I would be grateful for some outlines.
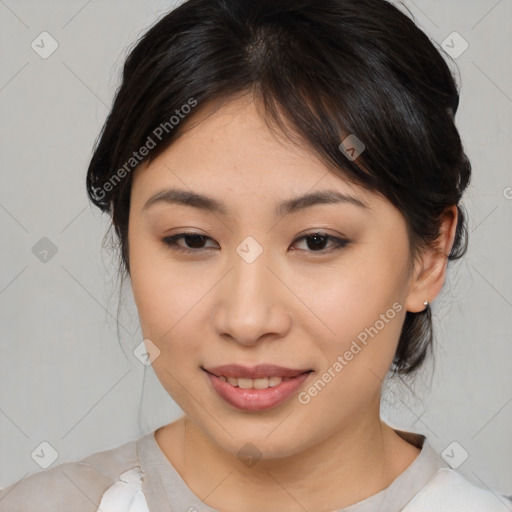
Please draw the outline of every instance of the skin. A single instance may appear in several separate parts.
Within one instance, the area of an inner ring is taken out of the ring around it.
[[[184,411],[184,417],[155,431],[157,443],[193,492],[211,506],[224,511],[321,511],[347,507],[384,489],[414,461],[420,451],[399,437],[379,416],[381,386],[393,359],[406,311],[421,312],[425,300],[433,301],[443,286],[449,250],[453,242],[457,216],[455,207],[446,210],[438,243],[412,260],[404,216],[387,200],[335,175],[311,151],[270,133],[251,96],[236,97],[210,115],[194,114],[194,122],[173,144],[148,165],[141,165],[135,172],[132,186],[129,226],[130,276],[143,334],[161,351],[152,366],[165,389]],[[249,366],[264,363],[314,370],[300,392],[327,371],[363,329],[372,325],[397,301],[403,309],[305,406],[295,396],[273,409],[260,412],[241,412],[217,396],[202,368],[235,362]],[[368,205],[366,209],[350,203],[320,204],[283,216],[275,216],[275,205],[297,195],[326,189],[352,195]],[[147,199],[168,186],[201,193],[226,203],[227,215],[189,206],[159,202],[144,210]],[[163,242],[164,237],[191,231],[209,237],[194,246],[182,238],[176,242],[198,252],[186,253],[174,250]],[[261,255],[250,265],[236,253],[236,247],[249,235],[264,249]],[[317,231],[349,240],[348,244],[336,250],[328,240],[319,248],[300,237]],[[254,466],[248,468],[236,455],[248,441],[255,445],[262,456]]]

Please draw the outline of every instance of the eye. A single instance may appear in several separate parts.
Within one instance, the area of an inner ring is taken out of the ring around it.
[[[306,240],[306,245],[309,249],[305,252],[316,252],[323,253],[330,252],[334,250],[343,248],[350,242],[345,239],[336,237],[320,232],[315,232],[313,233],[307,234],[295,240],[294,244],[302,240]],[[330,249],[325,249],[325,245],[330,243]]]
[[[191,232],[192,233],[182,233],[168,237],[164,238],[163,242],[173,250],[181,251],[190,253],[195,252],[199,252],[204,249],[205,249],[204,244],[207,240],[213,240],[205,235],[200,234]],[[182,239],[183,239],[187,246],[183,246],[177,242]]]
[[[315,252],[324,253],[345,247],[350,241],[320,232],[314,232],[300,237],[295,240],[292,245],[296,245],[299,241],[306,241],[306,245],[308,249],[298,249],[307,252]],[[191,232],[189,233],[180,233],[163,239],[164,244],[174,250],[191,253],[196,252],[201,252],[206,249],[212,249],[204,244],[209,240],[214,241],[209,237],[196,233]],[[186,246],[179,243],[182,239]],[[330,248],[324,248],[330,243]]]

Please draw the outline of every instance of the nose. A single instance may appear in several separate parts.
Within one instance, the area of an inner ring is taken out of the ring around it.
[[[252,346],[265,338],[269,340],[284,337],[290,329],[291,319],[286,307],[286,300],[291,300],[286,295],[287,289],[268,266],[266,258],[262,255],[252,263],[248,263],[235,254],[232,270],[227,274],[216,291],[217,295],[216,306],[214,312],[213,325],[218,335],[246,346]]]

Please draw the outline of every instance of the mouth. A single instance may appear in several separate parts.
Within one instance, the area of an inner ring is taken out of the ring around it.
[[[309,369],[296,369],[281,367],[273,365],[259,365],[255,367],[247,367],[239,365],[226,365],[207,369],[202,367],[213,388],[222,399],[235,408],[246,411],[260,411],[275,407],[281,404],[290,398],[309,377],[313,370]]]

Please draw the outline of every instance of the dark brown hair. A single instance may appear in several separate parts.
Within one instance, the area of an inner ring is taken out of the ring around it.
[[[122,263],[129,274],[128,231],[132,171],[140,162],[152,160],[174,141],[185,123],[181,120],[194,115],[194,103],[200,106],[228,99],[239,93],[251,93],[259,102],[269,124],[277,125],[285,134],[291,125],[295,135],[341,176],[385,197],[400,210],[408,224],[412,256],[438,239],[441,215],[448,206],[457,205],[459,216],[456,235],[449,259],[460,258],[467,248],[466,218],[459,203],[470,178],[471,169],[454,122],[459,96],[455,80],[439,51],[411,19],[385,0],[188,0],[156,23],[137,43],[125,62],[122,82],[95,149],[87,174],[87,187],[91,202],[110,214],[120,244]],[[410,374],[422,364],[434,338],[430,307],[419,313],[407,312],[392,369],[395,374]],[[339,147],[344,137],[354,134],[366,148],[354,161]]]

